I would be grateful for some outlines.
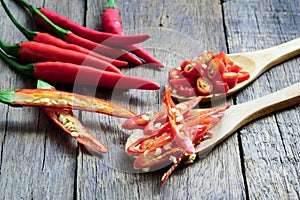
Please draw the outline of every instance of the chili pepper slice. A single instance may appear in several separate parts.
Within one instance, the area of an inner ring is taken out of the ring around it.
[[[225,70],[225,66],[224,63],[218,58],[216,57],[209,61],[209,62],[206,69],[208,78],[212,79],[218,75],[222,75],[223,74]]]
[[[227,83],[230,89],[236,86],[237,84],[238,78],[238,74],[234,72],[226,72],[224,73],[223,73],[222,77],[223,81]]]
[[[172,132],[174,135],[174,139],[178,146],[184,150],[188,155],[191,155],[195,153],[195,149],[192,143],[192,140],[190,139],[185,131],[184,125],[183,121],[184,121],[182,114],[182,109],[178,109],[173,101],[171,97],[171,91],[170,89],[166,89],[164,93],[163,100],[163,107],[167,113],[168,118],[170,123]]]
[[[206,96],[211,94],[213,90],[213,85],[209,79],[205,77],[199,77],[196,82],[196,84],[199,94],[203,96]]]
[[[237,83],[240,83],[245,81],[249,79],[250,77],[250,73],[248,71],[244,71],[242,70],[237,73],[238,74]]]
[[[124,118],[129,118],[135,116],[134,112],[117,104],[96,98],[73,93],[55,90],[49,89],[18,89],[20,90],[15,90],[0,92],[0,101],[4,103],[8,104],[12,106],[27,106],[47,108],[56,109],[68,109],[81,110],[100,113],[112,116]]]
[[[94,151],[102,153],[106,153],[108,151],[107,147],[96,138],[91,132],[86,129],[76,117],[70,109],[54,109],[44,108],[44,111],[47,116],[58,126],[75,139],[80,143]],[[49,84],[43,81],[39,80],[38,79],[37,88],[46,89],[51,89],[55,90],[55,88]]]
[[[83,53],[87,55],[95,57],[101,60],[103,60],[114,65],[118,67],[127,66],[128,64],[127,62],[110,58],[94,52],[90,50],[84,48],[77,45],[68,43],[62,40],[47,33],[38,32],[27,29],[18,22],[12,14],[3,0],[1,0],[4,9],[11,20],[15,25],[23,34],[28,40],[32,40],[38,42],[53,45],[61,48],[75,51]]]
[[[34,16],[36,22],[43,27],[48,30],[55,33],[56,34],[64,40],[71,43],[78,45],[87,49],[92,50],[98,53],[114,58],[119,58],[138,65],[142,64],[142,63],[136,56],[115,48],[109,47],[100,43],[95,42],[75,34],[69,30],[64,29],[54,23],[48,18],[38,9],[34,7],[24,0],[20,0],[19,2],[24,6],[29,9],[29,10]]]
[[[117,46],[118,45],[127,45],[140,43],[150,38],[148,37],[151,37],[147,34],[129,36],[125,36],[114,34],[109,33],[101,32],[91,29],[84,27],[69,19],[50,10],[45,8],[41,8],[39,9],[35,8],[26,1],[24,0],[23,0],[18,1],[25,6],[30,10],[34,10],[32,9],[38,10],[50,19],[53,23],[58,25],[59,27],[63,27],[68,30],[72,31],[77,34],[99,43],[104,42],[104,40],[107,45]]]

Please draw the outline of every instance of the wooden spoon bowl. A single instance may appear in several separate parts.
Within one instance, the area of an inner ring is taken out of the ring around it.
[[[257,118],[281,109],[300,103],[300,82],[281,90],[276,92],[254,100],[244,103],[232,106],[226,110],[224,115],[220,122],[211,130],[213,137],[200,143],[196,148],[196,152],[198,153],[200,157],[204,157],[214,147],[232,134],[236,132],[239,128],[253,120]]]
[[[224,96],[228,96],[238,91],[252,82],[256,79],[262,74],[266,71],[280,63],[300,54],[300,38],[298,38],[288,42],[269,48],[261,50],[250,52],[231,54],[227,54],[233,61],[235,63],[241,66],[250,73],[250,78],[247,80],[238,84],[226,93],[209,95],[210,96],[204,96],[202,101],[206,102],[212,100],[212,99],[216,100],[217,99],[224,98]],[[187,100],[193,98],[193,97],[188,98],[174,94],[171,95],[176,99],[181,100]]]

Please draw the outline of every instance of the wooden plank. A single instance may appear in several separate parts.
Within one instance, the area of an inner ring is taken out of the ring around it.
[[[164,186],[160,188],[160,178],[167,169],[144,174],[125,173],[119,170],[114,170],[108,167],[99,159],[80,153],[78,160],[78,176],[77,181],[78,185],[77,192],[79,198],[90,199],[96,196],[111,199],[119,198],[138,199],[144,198],[149,199],[198,199],[209,197],[213,199],[222,196],[229,199],[240,199],[245,197],[237,137],[232,137],[222,145],[218,147],[205,158],[198,160],[191,166],[181,166],[177,169]],[[141,44],[167,65],[165,70],[156,71],[143,67],[124,70],[124,72],[132,75],[148,77],[160,83],[165,85],[168,69],[178,65],[182,59],[198,55],[202,51],[208,49],[216,52],[221,51],[226,51],[226,45],[222,19],[221,4],[217,1],[213,1],[208,4],[204,1],[183,1],[179,2],[161,1],[119,1],[118,6],[121,13],[125,30],[128,34],[149,31],[154,38]],[[110,99],[115,102],[122,103],[139,113],[154,109],[161,109],[161,91],[131,91],[126,94],[118,93]],[[125,135],[116,140],[123,143],[127,133],[118,128],[118,120],[108,117],[87,113],[82,113],[82,120],[89,129],[109,145],[108,137],[116,138],[116,135]],[[99,29],[99,20],[105,1],[96,2],[88,0],[87,9],[87,27]],[[112,146],[107,157],[116,156],[116,149]],[[101,90],[96,90],[96,96],[101,96]],[[193,44],[189,45],[192,41],[198,44],[195,49]],[[94,90],[91,94],[95,95]]]
[[[1,198],[8,199],[74,199],[74,194],[76,167],[76,160],[77,144],[57,127],[49,121],[42,110],[31,108],[12,108],[1,104],[3,118],[0,135],[1,141],[0,188]],[[10,69],[1,59],[1,91],[22,88],[32,88],[36,87],[36,80],[26,77],[15,71]],[[81,1],[69,3],[69,1],[46,1],[44,6],[57,12],[67,11],[63,14],[69,13],[68,17],[71,17],[79,22],[84,20],[84,14],[79,15],[80,11],[84,11],[84,6],[77,6],[84,3]],[[1,30],[1,38],[6,42],[14,43],[25,39],[9,20],[1,6],[1,25],[6,28]],[[11,1],[6,1],[16,17],[21,23],[33,30],[37,27],[32,21],[32,17],[20,6]],[[39,8],[43,6],[40,1],[28,1]]]
[[[298,136],[299,130],[299,106],[295,106],[287,109],[257,120],[241,129],[240,134],[245,163],[244,167],[247,183],[250,198],[287,199],[295,199],[299,198],[299,143],[300,141]],[[224,3],[224,10],[225,22],[228,33],[228,41],[230,52],[251,51],[269,47],[282,43],[300,36],[299,31],[300,27],[298,22],[300,20],[298,0],[286,2],[270,1],[252,1],[248,2],[236,1],[228,1]],[[299,56],[275,67],[270,70],[257,79],[253,84],[246,88],[237,95],[237,103],[241,103],[278,90],[292,84],[300,81]]]

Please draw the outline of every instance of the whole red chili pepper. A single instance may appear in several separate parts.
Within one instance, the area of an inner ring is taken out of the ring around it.
[[[74,93],[66,92],[57,90],[49,89],[21,89],[17,90],[13,90],[0,92],[0,101],[9,105],[14,106],[25,106],[46,108],[53,109],[69,109],[80,110],[99,113],[122,118],[127,118],[135,116],[134,112],[120,105],[100,99],[94,97],[86,96]]]
[[[4,9],[11,20],[15,25],[23,34],[28,40],[31,40],[42,43],[50,44],[55,46],[58,47],[83,53],[87,55],[92,56],[105,61],[114,65],[118,67],[127,66],[128,64],[127,62],[110,58],[100,54],[94,52],[77,45],[68,43],[62,40],[47,33],[46,33],[31,31],[27,29],[18,22],[12,14],[3,0],[1,0]]]
[[[87,147],[94,151],[102,153],[106,153],[108,151],[106,146],[95,137],[91,132],[86,129],[76,117],[73,113],[71,109],[56,109],[44,108],[44,111],[47,116],[58,126],[68,134],[78,141],[78,142],[86,147]],[[44,89],[51,89],[55,90],[55,88],[49,84],[43,81],[39,80],[38,79],[37,88]]]
[[[33,76],[39,79],[50,82],[54,83],[65,84],[73,84],[75,83],[87,85],[95,85],[103,87],[111,88],[134,89],[155,90],[160,88],[159,85],[151,81],[137,77],[127,76],[123,74],[100,70],[86,66],[78,65],[70,63],[56,62],[49,62],[31,63],[26,65],[22,65],[16,62],[0,51],[0,56],[15,69],[26,75]]]
[[[0,40],[0,47],[7,53],[18,58],[23,61],[28,62],[54,61],[57,61],[69,63],[73,63],[79,65],[84,65],[93,67],[98,69],[110,71],[122,74],[120,70],[110,63],[82,53],[71,50],[63,49],[52,45],[31,41],[22,42],[14,45],[9,45]]]
[[[108,0],[107,5],[106,3],[105,9],[102,15],[102,27],[104,31],[111,33],[122,35],[124,35],[122,24],[122,22],[119,11],[117,9],[114,0]],[[164,65],[144,49],[138,46],[138,45],[133,44],[131,45],[117,45],[124,49],[133,53],[137,56],[141,58],[146,62],[150,64],[154,65],[158,67],[164,67]]]
[[[65,26],[66,29],[72,31],[77,34],[99,43],[104,42],[104,40],[107,45],[115,46],[120,45],[128,45],[140,43],[146,40],[150,37],[148,34],[135,35],[131,36],[124,36],[108,33],[102,32],[84,27],[67,18],[56,13],[45,8],[40,8],[39,10],[45,15],[55,24],[56,24],[61,27]],[[27,7],[27,8],[31,9],[33,8],[29,3],[24,0],[23,0],[18,1]]]
[[[98,43],[85,38],[81,36],[75,34],[69,30],[64,29],[54,23],[48,18],[38,9],[34,7],[24,0],[22,0],[18,1],[27,8],[28,8],[30,12],[34,15],[36,22],[44,28],[50,31],[55,33],[61,38],[67,42],[75,44],[85,48],[115,59],[119,58],[119,59],[127,61],[134,64],[138,65],[142,64],[142,63],[139,58],[132,54],[128,52],[118,49],[107,46],[102,43]],[[105,43],[107,43],[106,40]]]

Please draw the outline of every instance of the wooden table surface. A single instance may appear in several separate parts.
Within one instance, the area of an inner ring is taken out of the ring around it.
[[[300,105],[293,106],[258,119],[242,127],[234,134],[215,148],[204,158],[198,159],[191,165],[182,165],[177,168],[164,186],[159,185],[161,177],[167,169],[146,173],[131,173],[111,167],[123,168],[116,161],[121,151],[116,147],[123,145],[129,133],[118,127],[122,120],[98,114],[83,112],[76,112],[77,116],[88,129],[109,146],[109,155],[103,160],[90,154],[72,138],[56,127],[39,108],[16,108],[0,104],[0,199],[215,199],[300,199],[300,125]],[[164,86],[167,76],[167,70],[178,65],[183,58],[191,58],[205,50],[230,53],[253,51],[278,45],[300,36],[300,0],[272,1],[250,0],[228,0],[224,1],[214,0],[185,0],[179,1],[163,0],[137,0],[121,1],[115,0],[122,15],[124,29],[127,34],[140,33],[150,33],[151,39],[140,45],[147,49],[166,65],[165,69],[159,70],[144,66],[121,70],[125,73],[151,79]],[[297,56],[270,69],[247,87],[225,100],[230,104],[240,104],[284,88],[300,81],[300,57]],[[36,7],[45,7],[61,14],[87,27],[101,30],[101,16],[106,0],[73,1],[63,0],[28,1]],[[80,87],[75,92],[106,98],[126,106],[138,113],[161,108],[161,97],[164,87],[157,91],[142,91],[132,90],[117,94],[106,89]],[[22,75],[8,66],[4,61],[0,58],[0,91],[24,88],[34,88],[36,84],[35,79]],[[4,42],[12,44],[26,39],[13,25],[1,6],[0,10],[1,38]],[[39,30],[29,13],[15,1],[5,0],[15,16],[24,25],[32,30]],[[57,86],[61,89],[69,87]]]

